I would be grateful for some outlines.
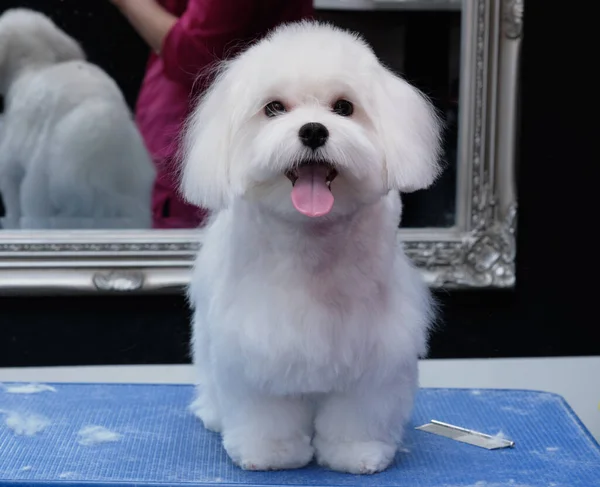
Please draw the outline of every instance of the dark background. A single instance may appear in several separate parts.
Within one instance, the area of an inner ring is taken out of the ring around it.
[[[526,3],[522,66],[522,116],[519,148],[519,200],[517,286],[512,291],[441,291],[436,293],[441,305],[441,320],[431,342],[430,358],[532,357],[600,354],[597,309],[595,210],[597,150],[597,62],[587,57],[596,27],[584,25],[588,17],[572,3],[567,8],[556,0],[541,2],[530,0]],[[189,312],[182,296],[120,296],[0,297],[0,366],[173,363],[188,362]],[[134,93],[138,86],[146,55],[145,47],[108,3],[97,0],[99,29],[106,40],[88,48],[91,60],[105,56],[117,45],[139,54],[104,67],[114,75],[121,72],[119,81],[126,92]],[[72,35],[84,34],[90,27],[74,11],[64,21]],[[2,1],[1,9],[15,4],[42,7],[46,2]]]

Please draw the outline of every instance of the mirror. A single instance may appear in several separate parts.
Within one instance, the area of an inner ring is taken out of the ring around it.
[[[48,16],[56,25],[33,26],[15,16],[5,16],[0,25],[0,34],[6,47],[4,51],[3,93],[7,101],[2,142],[3,163],[0,175],[0,193],[5,203],[1,223],[3,229],[39,230],[46,229],[118,229],[195,228],[203,219],[205,213],[191,207],[175,194],[177,164],[174,160],[178,121],[164,120],[169,115],[151,90],[156,90],[145,62],[150,54],[139,42],[128,43],[131,33],[110,2],[47,1],[7,1],[4,9],[27,7]],[[439,2],[435,9],[345,10],[345,1],[317,3],[317,18],[362,34],[385,64],[413,83],[431,98],[446,124],[445,169],[437,183],[430,189],[405,196],[403,227],[451,227],[455,224],[461,15],[459,1]],[[44,63],[37,59],[18,65],[11,59],[17,56],[48,56]],[[106,40],[105,25],[116,25],[119,39]],[[28,39],[28,51],[23,52],[25,35]],[[128,111],[136,113],[133,121]]]
[[[112,1],[82,2],[75,0],[5,0],[0,8],[0,218],[0,256],[5,256],[10,268],[17,264],[25,279],[16,289],[31,288],[30,277],[51,265],[68,275],[69,289],[138,290],[178,288],[187,281],[190,263],[201,241],[197,228],[206,220],[207,212],[185,202],[177,191],[179,135],[188,110],[190,89],[196,97],[208,84],[204,77],[187,71],[185,94],[172,82],[156,82],[162,61]],[[503,1],[500,8],[490,0],[314,0],[315,17],[361,34],[386,65],[423,91],[434,104],[445,125],[443,173],[431,188],[403,195],[402,238],[408,252],[433,286],[512,286],[514,282],[514,238],[516,207],[514,188],[514,157],[519,55],[522,20],[522,0]],[[40,16],[34,23],[10,9],[29,8]],[[41,288],[65,288],[49,276]],[[3,286],[0,269],[0,288],[15,289],[15,281]],[[235,53],[236,46],[228,46],[227,53]]]

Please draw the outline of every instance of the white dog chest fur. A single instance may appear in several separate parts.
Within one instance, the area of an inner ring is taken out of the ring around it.
[[[358,217],[340,226],[331,225],[321,236],[300,231],[291,234],[285,231],[286,224],[265,228],[251,206],[241,202],[220,214],[209,231],[196,267],[191,298],[208,306],[206,319],[213,360],[225,362],[257,387],[278,394],[327,392],[344,389],[353,383],[375,377],[385,380],[407,360],[412,361],[424,348],[421,330],[411,328],[413,305],[405,299],[404,279],[414,271],[395,244],[395,230],[392,214],[399,211],[396,194],[364,210]],[[196,293],[207,294],[208,302]],[[356,240],[357,233],[365,238]]]

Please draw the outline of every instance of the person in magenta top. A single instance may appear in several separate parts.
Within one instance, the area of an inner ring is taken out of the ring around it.
[[[197,98],[207,86],[207,77],[198,76],[207,68],[213,66],[215,62],[235,54],[246,45],[280,24],[313,17],[313,0],[112,0],[152,50],[136,105],[136,122],[157,167],[157,178],[153,189],[152,208],[154,228],[188,228],[202,225],[207,212],[185,202],[178,191],[178,143],[181,129]]]

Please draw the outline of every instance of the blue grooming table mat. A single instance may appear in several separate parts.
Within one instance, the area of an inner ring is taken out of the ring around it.
[[[312,465],[300,470],[273,472],[245,472],[233,465],[222,448],[219,435],[206,431],[187,409],[194,390],[189,385],[71,384],[22,385],[0,384],[0,486],[112,486],[237,486],[486,487],[600,487],[600,448],[561,396],[542,392],[509,390],[422,389],[419,393],[411,425],[394,465],[383,473],[367,476],[336,473]],[[433,419],[493,435],[501,433],[516,443],[512,449],[488,450],[414,429]],[[83,433],[99,432],[104,442],[95,442]]]

